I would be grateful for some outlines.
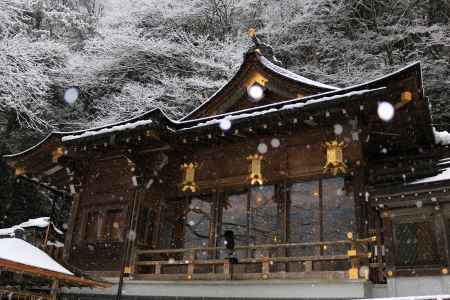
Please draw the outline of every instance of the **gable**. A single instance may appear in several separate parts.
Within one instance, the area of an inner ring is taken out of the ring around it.
[[[266,58],[257,50],[245,53],[243,65],[242,64],[238,71],[226,85],[219,90],[205,102],[181,120],[189,120],[213,116],[226,113],[275,103],[293,99],[305,97],[330,91],[336,90],[337,88],[314,81],[293,73],[271,62]],[[264,97],[258,101],[252,101],[248,94],[248,88],[256,84],[260,86],[264,89]]]

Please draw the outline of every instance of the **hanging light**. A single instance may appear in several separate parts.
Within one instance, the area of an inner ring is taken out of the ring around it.
[[[196,192],[198,188],[196,183],[195,182],[195,171],[198,166],[196,162],[193,162],[189,163],[185,163],[181,165],[181,169],[183,170],[183,180],[181,186],[181,190],[184,192],[188,191],[192,192]]]
[[[15,176],[21,176],[25,174],[26,172],[25,168],[23,167],[16,167],[15,170]]]
[[[347,167],[343,160],[343,151],[344,143],[335,140],[330,142],[326,142],[325,144],[327,151],[327,159],[326,163],[324,167],[324,172],[330,172],[334,177],[340,172],[343,174],[345,174],[347,170]]]
[[[411,91],[403,91],[401,94],[401,102],[406,103],[410,102],[411,101],[412,101],[413,96]]]
[[[262,185],[263,183],[263,179],[261,171],[261,162],[263,158],[263,156],[259,154],[255,154],[248,156],[247,159],[251,161],[250,170],[249,180],[251,185],[257,185],[255,184]]]
[[[256,102],[260,100],[264,97],[264,87],[257,83],[254,83],[254,84],[248,87],[247,89],[247,93],[249,97],[249,100],[253,102]]]
[[[53,163],[57,163],[59,158],[63,156],[65,154],[65,150],[64,147],[57,147],[52,153],[52,161]]]

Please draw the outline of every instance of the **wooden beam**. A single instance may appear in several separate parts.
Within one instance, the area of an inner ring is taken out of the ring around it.
[[[16,262],[0,258],[0,269],[5,269],[9,271],[22,273],[26,273],[30,275],[38,277],[42,277],[52,279],[58,279],[58,280],[70,283],[74,283],[86,286],[93,287],[107,288],[112,286],[112,284],[105,282],[96,281],[84,278],[53,271]]]

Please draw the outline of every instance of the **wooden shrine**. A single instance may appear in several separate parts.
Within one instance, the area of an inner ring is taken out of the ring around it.
[[[313,81],[282,68],[258,44],[245,54],[243,63],[235,76],[209,99],[181,120],[174,121],[157,109],[131,119],[98,128],[72,132],[53,132],[39,144],[25,151],[3,157],[19,176],[36,179],[42,184],[71,195],[72,203],[63,257],[71,264],[99,275],[119,276],[120,272],[137,279],[182,280],[303,279],[369,280],[380,283],[390,276],[408,276],[420,274],[447,275],[449,263],[450,213],[449,180],[441,178],[449,152],[446,146],[437,145],[431,122],[428,100],[424,94],[420,64],[415,63],[382,78],[351,87],[338,88]],[[233,231],[237,264],[230,260],[224,235],[226,231]]]

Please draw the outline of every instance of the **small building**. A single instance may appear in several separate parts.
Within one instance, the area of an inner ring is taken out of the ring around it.
[[[448,293],[450,289],[448,280],[450,225],[450,191],[448,135],[433,130],[429,102],[424,93],[420,63],[414,63],[376,80],[344,88],[319,83],[288,71],[277,64],[266,47],[257,43],[245,54],[242,65],[230,81],[200,106],[180,120],[173,120],[157,109],[131,119],[101,127],[72,132],[53,132],[37,145],[20,153],[4,156],[17,175],[32,178],[70,194],[73,201],[65,239],[64,259],[83,270],[121,283],[123,276],[123,296],[236,298],[353,298]],[[97,291],[67,290],[68,297],[87,298]],[[224,241],[227,230],[234,234],[234,251]]]
[[[106,288],[111,286],[111,284],[82,276],[78,276],[57,262],[40,249],[21,239],[14,237],[0,239],[0,299],[27,299],[32,300],[57,299],[60,288],[64,286],[75,287],[87,287]]]

